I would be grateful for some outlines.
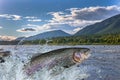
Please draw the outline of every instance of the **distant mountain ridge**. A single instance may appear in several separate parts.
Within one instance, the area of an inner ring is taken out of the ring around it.
[[[61,30],[53,30],[55,31],[50,31],[42,33],[32,36],[29,37],[24,40],[33,40],[44,39],[51,38],[62,37],[71,36],[71,35]]]
[[[95,35],[93,34],[97,35],[110,34],[120,34],[120,14],[115,16],[114,16],[102,21],[103,22],[99,22],[92,25],[87,26],[73,35],[72,36],[88,35]],[[42,33],[32,36],[29,37],[24,40],[31,40],[46,39],[51,38],[62,37],[71,36],[71,35],[61,30],[53,30],[55,31],[50,31]],[[24,38],[25,37],[19,37],[21,38],[17,38],[17,40],[20,40]]]
[[[93,25],[86,26],[86,27],[79,31],[75,34],[73,35],[86,35],[99,34],[120,34],[120,14],[115,16],[114,16],[103,21],[98,23],[93,24]]]
[[[19,37],[15,39],[17,40],[16,41],[22,40],[23,39],[27,37]]]

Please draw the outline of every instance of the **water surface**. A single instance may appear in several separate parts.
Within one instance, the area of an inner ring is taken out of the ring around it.
[[[34,75],[30,76],[26,76],[23,69],[24,65],[29,61],[30,57],[37,53],[41,53],[56,49],[66,47],[71,47],[71,46],[53,46],[35,45],[30,45],[22,46],[24,45],[19,45],[15,51],[15,46],[8,45],[10,46],[0,46],[0,48],[4,48],[5,50],[9,50],[12,52],[12,56],[6,58],[6,62],[0,64],[0,80],[120,80],[120,47],[118,44],[117,46],[113,45],[79,45],[76,47],[81,47],[90,48],[92,54],[90,58],[86,60],[78,66],[76,66],[76,65],[66,69],[61,69],[63,68],[56,67],[48,71],[49,70],[43,69],[41,70],[36,72]],[[57,72],[59,74],[54,74]]]

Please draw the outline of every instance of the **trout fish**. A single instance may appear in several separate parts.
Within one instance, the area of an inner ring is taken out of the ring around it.
[[[86,48],[80,48],[74,47],[76,48],[63,48],[50,51],[45,53],[39,54],[36,55],[32,57],[28,63],[26,64],[24,68],[26,73],[28,74],[26,75],[30,75],[34,73],[34,72],[39,70],[43,68],[47,68],[50,69],[56,66],[65,67],[63,68],[68,68],[72,66],[72,65],[79,64],[89,57],[90,55],[90,49]]]

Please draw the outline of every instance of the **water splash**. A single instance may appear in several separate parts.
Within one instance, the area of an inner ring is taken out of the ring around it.
[[[64,69],[61,71],[60,67],[56,67],[50,70],[48,70],[45,68],[35,73],[36,74],[31,77],[32,79],[33,80],[80,80],[88,78],[90,75],[88,74],[86,74],[87,69],[86,71],[85,68],[83,68],[81,69],[74,66],[73,67],[65,69]],[[55,74],[55,71],[60,73],[56,74]],[[54,74],[53,72],[54,70]]]
[[[82,78],[86,78],[90,75],[89,74],[85,74],[87,73],[83,71],[84,73],[81,73],[81,71],[85,69],[81,68],[83,69],[78,68],[75,66],[72,67],[67,69],[62,68],[57,66],[52,69],[48,70],[46,69],[48,68],[43,68],[42,70],[38,71],[33,75],[31,76],[27,76],[24,72],[23,68],[26,62],[29,61],[29,57],[33,54],[29,54],[31,51],[32,53],[35,52],[33,53],[37,52],[37,50],[35,51],[32,50],[32,45],[31,47],[29,46],[31,48],[25,48],[23,47],[25,46],[21,47],[16,50],[13,49],[15,48],[11,48],[12,56],[11,56],[7,58],[6,57],[6,62],[1,64],[0,65],[0,79],[3,80],[81,80]],[[48,48],[49,50],[53,48],[49,46],[48,46],[44,48],[44,50],[47,50],[48,52]],[[43,51],[43,49],[42,47],[42,49],[39,51]],[[53,49],[56,48],[58,47],[54,47]],[[23,58],[25,57],[26,59]],[[38,47],[37,49],[39,49]],[[86,69],[85,71],[87,71]],[[22,62],[23,61],[25,62]]]
[[[5,58],[6,62],[0,64],[0,80],[84,80],[107,80],[105,79],[114,80],[120,80],[119,73],[120,75],[120,64],[119,60],[120,56],[120,51],[115,53],[104,53],[100,51],[109,49],[119,50],[120,47],[118,46],[114,48],[114,46],[101,49],[101,46],[95,47],[94,55],[92,55],[90,59],[87,60],[83,63],[78,66],[80,67],[74,66],[65,69],[60,67],[54,67],[53,69],[49,70],[48,70],[45,68],[44,68],[41,70],[37,71],[34,75],[30,76],[25,75],[23,68],[26,62],[29,61],[30,56],[34,54],[40,52],[38,53],[45,51],[43,52],[55,49],[65,47],[69,47],[67,46],[47,46],[46,49],[41,48],[39,48],[43,46],[41,45],[32,46],[28,45],[30,46],[24,46],[20,47],[16,50],[14,50],[14,47],[16,46],[0,46],[2,47],[6,50],[11,50],[12,54],[12,56]],[[104,57],[105,60],[97,59],[99,57]],[[15,56],[17,55],[18,57]],[[91,47],[92,49],[92,46]],[[108,55],[109,54],[111,55]],[[22,62],[23,61],[25,62]]]
[[[24,37],[26,38],[21,39],[15,47],[14,49],[17,50],[17,46],[24,42],[24,40],[28,37]]]

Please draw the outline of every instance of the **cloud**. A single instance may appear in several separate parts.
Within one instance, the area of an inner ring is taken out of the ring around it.
[[[59,26],[58,23],[48,23],[41,26],[37,26],[37,28],[36,26],[37,30],[41,31],[45,30],[43,31],[53,29],[57,26]]]
[[[67,31],[71,33],[75,33],[80,30],[89,25],[93,24],[97,22],[99,22],[110,17],[115,15],[120,14],[120,7],[118,6],[105,6],[107,7],[95,6],[97,7],[93,7],[77,8],[73,8],[67,9],[64,11],[53,12],[49,12],[48,15],[52,15],[52,18],[48,20],[47,20],[46,24],[41,25],[27,24],[26,26],[34,28],[37,31],[43,31],[55,29],[61,29],[65,31]],[[42,21],[43,20],[36,18],[38,17],[30,16],[26,16],[25,19],[28,19],[26,20],[34,22],[38,21]],[[28,31],[23,29],[21,32],[26,32]]]
[[[72,8],[68,9],[63,12],[64,11],[54,12],[47,13],[53,16],[54,17],[47,22],[50,22],[45,25],[53,24],[55,23],[55,25],[64,25],[62,24],[66,25],[66,24],[75,28],[73,30],[74,32],[79,30],[77,29],[81,29],[88,25],[95,24],[93,23],[99,22],[110,17],[115,15],[120,14],[120,7],[118,6],[110,6],[104,7],[96,6],[98,7],[94,7],[78,8]],[[54,25],[50,26],[52,27]]]
[[[82,29],[83,28],[78,28],[80,27],[76,28],[72,31],[76,32]]]
[[[41,22],[43,20],[36,18],[38,17],[32,16],[27,16],[23,18],[27,19],[27,21],[32,22]]]
[[[13,36],[1,36],[0,34],[0,42],[1,40],[8,41],[15,40],[17,38]]]
[[[66,11],[70,11],[69,14],[67,14],[64,12],[52,12],[48,14],[51,14],[53,16],[52,20],[49,21],[52,22],[63,22],[66,21],[64,22],[70,21],[68,22],[72,21],[70,22],[77,20],[77,21],[80,20],[79,22],[84,21],[85,23],[85,19],[87,21],[92,21],[96,20],[94,21],[101,20],[102,20],[112,16],[120,13],[120,7],[116,6],[109,6],[107,7],[95,7],[81,8],[71,8],[66,10]]]
[[[25,26],[32,27],[36,27],[40,25],[28,24]]]
[[[0,26],[0,29],[4,27]]]
[[[41,22],[43,20],[36,18],[38,17],[32,16],[28,16],[24,17],[19,15],[5,14],[0,14],[0,18],[4,18],[8,20],[14,20],[14,21],[27,19],[27,21],[32,22]]]
[[[31,32],[38,31],[37,27],[40,25],[28,24],[26,25],[21,26],[23,27],[25,27],[17,30],[15,31],[19,32]]]
[[[28,21],[33,22],[41,22],[43,20],[39,19],[28,19]]]
[[[0,18],[4,18],[10,20],[16,20],[14,21],[18,20],[21,20],[21,16],[17,15],[5,14],[0,14]]]
[[[112,16],[120,13],[120,7],[116,6],[112,6],[102,7],[96,6],[98,7],[90,7],[81,9],[79,8],[73,8],[69,9],[71,12],[71,16],[75,19],[89,20],[102,20]]]
[[[21,32],[32,32],[37,30],[33,28],[21,28],[23,29],[19,29],[16,31]]]
[[[13,18],[11,19],[16,20],[21,20],[21,16],[17,15],[12,15]]]
[[[36,19],[38,17],[32,16],[27,16],[23,18],[30,19]]]

